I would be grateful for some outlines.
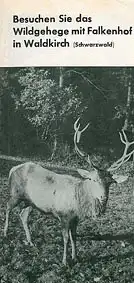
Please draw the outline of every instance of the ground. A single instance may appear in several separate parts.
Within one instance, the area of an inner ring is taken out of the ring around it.
[[[25,237],[20,220],[18,216],[18,209],[15,209],[11,214],[7,239],[3,238],[3,231],[5,216],[6,203],[9,197],[9,192],[7,184],[7,179],[9,168],[11,164],[1,171],[0,188],[0,277],[1,283],[63,283],[80,283],[85,282],[118,283],[129,283],[134,282],[134,238],[133,234],[134,230],[134,211],[133,188],[133,184],[134,180],[132,174],[130,174],[130,163],[125,167],[124,172],[129,174],[129,180],[123,184],[117,186],[113,185],[110,188],[110,194],[106,214],[96,221],[86,221],[78,226],[77,248],[78,252],[77,262],[73,265],[70,260],[70,247],[69,250],[68,266],[64,267],[61,262],[62,261],[63,247],[62,237],[60,227],[57,221],[50,216],[48,217],[35,210],[32,211],[29,220],[29,224],[33,241],[35,246],[31,247],[25,244]]]

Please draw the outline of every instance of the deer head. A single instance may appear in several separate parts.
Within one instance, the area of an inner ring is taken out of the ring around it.
[[[86,160],[86,162],[94,168],[101,180],[105,180],[104,181],[108,186],[112,183],[121,183],[127,180],[128,176],[120,175],[113,174],[114,171],[118,169],[121,165],[128,161],[131,156],[134,152],[134,150],[130,151],[132,152],[127,153],[128,149],[134,142],[129,142],[125,133],[123,130],[119,133],[121,141],[125,144],[125,148],[122,157],[121,157],[108,168],[105,170],[100,168],[92,162],[92,161],[89,155],[81,151],[78,147],[82,133],[88,128],[90,124],[88,123],[81,131],[80,128],[80,123],[78,123],[80,119],[79,117],[75,122],[74,125],[74,132],[75,130],[74,137],[74,145],[76,153],[82,158]],[[85,171],[85,175],[87,174],[86,172],[91,175],[88,171]],[[93,176],[93,171],[92,173]],[[123,138],[124,136],[124,140]]]

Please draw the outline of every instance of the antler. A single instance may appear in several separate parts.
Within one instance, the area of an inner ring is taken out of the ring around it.
[[[74,140],[75,150],[76,152],[79,156],[84,158],[85,157],[86,157],[86,161],[90,164],[91,164],[91,162],[88,154],[87,158],[86,155],[86,154],[81,151],[78,147],[77,145],[80,141],[81,135],[88,127],[90,124],[89,122],[82,130],[78,130],[80,129],[80,123],[78,124],[79,119],[80,121],[80,116],[75,122],[74,125],[74,129],[75,131],[74,136]]]
[[[130,142],[129,142],[127,137],[123,129],[121,134],[121,132],[119,132],[120,139],[123,144],[125,144],[125,148],[122,156],[120,157],[122,158],[120,158],[109,167],[111,168],[108,168],[108,171],[113,171],[117,170],[120,166],[129,160],[132,155],[133,153],[134,155],[134,149],[128,153],[127,152],[129,147],[134,144],[134,141]]]

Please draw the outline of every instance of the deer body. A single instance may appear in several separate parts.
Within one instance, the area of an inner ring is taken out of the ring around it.
[[[72,176],[57,174],[38,165],[31,162],[28,162],[14,167],[10,170],[9,177],[9,182],[11,197],[7,205],[6,218],[4,233],[6,237],[8,226],[8,220],[10,211],[22,201],[25,201],[26,206],[20,214],[21,219],[26,233],[27,241],[32,245],[30,233],[27,224],[27,220],[31,205],[35,205],[37,209],[41,210],[45,213],[51,213],[58,218],[61,223],[64,245],[63,263],[66,264],[66,253],[68,238],[69,234],[72,246],[72,258],[75,258],[75,250],[76,230],[78,219],[83,219],[86,217],[96,218],[102,211],[102,205],[105,211],[106,204],[108,197],[108,187],[105,179],[102,180],[96,171],[89,172],[84,170],[77,170],[83,178],[76,178]],[[99,209],[96,210],[96,199],[99,203]]]
[[[75,150],[77,154],[86,160],[94,169],[92,172],[80,169],[77,170],[81,178],[76,178],[72,176],[57,174],[40,166],[40,165],[29,162],[13,167],[10,171],[9,176],[9,184],[11,196],[9,202],[7,203],[6,216],[6,220],[4,230],[4,235],[7,235],[9,215],[10,211],[22,201],[24,201],[25,205],[20,214],[20,217],[22,221],[28,243],[32,245],[31,237],[27,223],[28,217],[31,210],[31,205],[44,212],[45,213],[51,213],[60,221],[62,230],[64,244],[63,263],[66,264],[67,247],[68,239],[70,238],[72,249],[72,259],[75,259],[76,255],[76,231],[79,218],[82,220],[86,217],[95,218],[105,212],[109,193],[109,188],[112,183],[120,183],[126,181],[128,176],[122,176],[114,175],[109,172],[115,171],[117,164],[117,169],[124,162],[126,150],[123,156],[123,162],[120,158],[116,165],[115,163],[113,168],[108,168],[107,170],[103,170],[94,165],[90,160],[89,155],[87,157],[79,150],[78,145],[81,135],[87,128],[89,124],[80,132],[80,124],[78,125],[79,118],[74,124],[74,131],[75,129],[74,140]],[[128,147],[127,140],[126,143]],[[124,136],[125,140],[126,136]]]
[[[49,170],[45,169],[39,165],[31,162],[28,162],[12,168],[9,174],[9,183],[11,187],[11,194],[13,198],[16,198],[16,201],[26,200],[30,203],[34,204],[36,207],[45,212],[51,212],[55,211],[60,213],[64,213],[66,214],[69,210],[79,214],[79,210],[82,205],[82,197],[84,198],[83,202],[86,202],[86,198],[88,199],[89,207],[93,203],[93,199],[97,198],[101,201],[105,194],[103,186],[101,179],[97,181],[97,175],[95,171],[89,173],[89,179],[81,179],[66,175],[57,174]],[[87,211],[89,215],[92,211]]]

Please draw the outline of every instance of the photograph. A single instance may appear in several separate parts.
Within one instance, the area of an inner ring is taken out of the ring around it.
[[[129,283],[134,282],[134,162],[134,67],[120,66],[91,66],[87,67],[77,66],[59,66],[49,67],[0,67],[0,204],[0,283],[92,283],[96,282],[105,283]]]

